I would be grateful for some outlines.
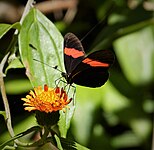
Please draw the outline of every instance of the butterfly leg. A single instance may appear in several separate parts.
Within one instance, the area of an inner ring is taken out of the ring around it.
[[[75,97],[76,91],[76,87],[71,85],[74,89],[73,94],[73,105],[75,105]]]
[[[64,81],[60,79],[64,77],[61,77],[57,79],[56,78],[55,83],[55,84],[57,88],[60,82],[64,82],[67,83]]]
[[[73,106],[75,102],[74,103],[75,99],[76,87],[70,84],[66,84],[64,88],[65,90],[67,88],[67,95],[68,95],[71,87],[74,89],[72,97],[73,101]],[[66,87],[68,86],[68,88]]]
[[[65,83],[65,86],[63,87],[66,92],[67,90],[67,95],[69,95],[70,88],[72,87],[74,89],[72,97],[73,101],[73,106],[75,102],[74,102],[76,90],[76,87],[72,85],[67,83],[67,82],[61,79],[64,77],[61,77],[57,79],[56,78],[55,83],[56,87],[58,87],[60,83],[61,82]]]

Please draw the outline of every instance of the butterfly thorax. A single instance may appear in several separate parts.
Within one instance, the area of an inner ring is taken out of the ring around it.
[[[64,77],[67,82],[67,84],[72,84],[73,82],[71,77],[69,76],[71,75],[64,72],[62,72],[62,77]]]

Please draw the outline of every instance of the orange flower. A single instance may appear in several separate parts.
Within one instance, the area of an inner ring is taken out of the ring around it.
[[[68,97],[66,93],[63,89],[62,87],[60,90],[60,87],[52,88],[48,88],[48,86],[46,85],[44,85],[44,89],[43,90],[41,86],[39,86],[36,88],[34,88],[34,91],[30,91],[29,93],[30,94],[25,97],[27,98],[22,98],[21,100],[25,101],[24,106],[25,106],[25,110],[31,111],[34,110],[40,110],[38,111],[49,113],[49,112],[61,110],[66,107],[66,105],[70,103],[72,99],[69,99],[68,101]]]

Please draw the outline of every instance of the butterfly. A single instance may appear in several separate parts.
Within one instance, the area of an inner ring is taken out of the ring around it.
[[[67,33],[64,37],[64,62],[66,73],[63,72],[62,75],[66,80],[68,85],[69,84],[71,85],[74,83],[78,85],[95,88],[98,87],[100,87],[105,84],[109,77],[109,74],[108,69],[110,68],[114,61],[114,53],[108,50],[102,50],[96,51],[88,55],[86,55],[80,40],[72,33]]]

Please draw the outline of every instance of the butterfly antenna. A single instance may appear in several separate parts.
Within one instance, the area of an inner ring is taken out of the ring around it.
[[[48,64],[34,58],[32,59],[34,60],[48,66],[54,69],[59,71],[59,72],[63,73],[63,70],[62,72],[59,68],[58,70],[58,65],[54,66],[54,67]]]
[[[107,18],[109,16],[109,14],[111,14],[112,11],[112,12],[115,5],[113,3],[110,8],[108,9],[107,13],[104,16],[94,27],[92,27],[92,29],[89,30],[84,36],[82,39],[79,40],[82,41],[98,26],[102,23],[102,26],[105,26],[107,21]],[[103,23],[102,22],[103,22]]]

